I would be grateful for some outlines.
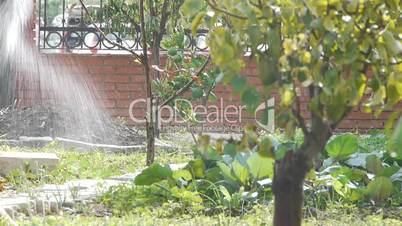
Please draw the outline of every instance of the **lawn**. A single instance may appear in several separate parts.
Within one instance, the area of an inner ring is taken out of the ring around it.
[[[30,216],[20,215],[17,220],[19,225],[271,225],[273,214],[273,203],[272,196],[267,196],[251,203],[243,202],[244,206],[238,207],[233,206],[229,208],[221,202],[216,210],[213,206],[187,202],[185,198],[181,199],[163,196],[155,187],[129,185],[111,190],[98,200],[91,203],[78,204],[73,208],[62,211],[58,214],[49,216]],[[120,153],[106,153],[98,151],[86,152],[63,148],[54,143],[42,148],[35,149],[15,148],[4,145],[0,147],[0,151],[18,151],[49,152],[56,153],[61,159],[59,166],[51,172],[43,172],[37,175],[27,172],[16,171],[6,178],[6,184],[8,189],[24,192],[43,184],[52,183],[60,184],[73,179],[100,179],[135,171],[143,168],[146,156],[144,152],[126,154]],[[402,225],[402,208],[395,201],[373,206],[370,202],[362,201],[354,202],[336,195],[323,201],[307,192],[306,197],[307,205],[304,209],[305,220],[303,225]],[[169,163],[183,163],[193,159],[193,154],[190,154],[189,143],[172,139],[178,148],[176,151],[157,150],[156,162],[162,165]],[[372,132],[371,134],[359,136],[359,152],[366,152],[385,151],[386,140],[381,132]],[[280,142],[288,142],[285,138],[278,135]],[[297,136],[296,143],[304,138]],[[156,194],[154,198],[148,194]],[[325,207],[320,206],[324,201]],[[4,224],[0,220],[0,225]]]
[[[30,226],[35,225],[44,225],[55,226],[64,225],[69,226],[82,225],[95,226],[106,225],[110,226],[131,225],[159,225],[163,226],[168,225],[225,225],[272,225],[272,205],[258,205],[242,216],[233,217],[222,214],[211,216],[206,216],[198,213],[184,215],[178,213],[174,213],[174,204],[156,208],[142,209],[120,217],[113,216],[109,217],[102,217],[90,216],[91,212],[80,215],[73,215],[38,217],[38,216],[18,222],[22,225]],[[334,205],[324,212],[318,213],[316,217],[309,217],[304,221],[304,225],[332,225],[341,226],[345,225],[356,226],[360,226],[364,225],[371,226],[377,226],[384,225],[395,226],[402,225],[402,221],[400,219],[385,218],[383,213],[364,215],[355,207],[338,205]]]
[[[121,174],[133,172],[144,167],[146,153],[142,151],[128,154],[120,153],[107,153],[100,151],[83,152],[72,149],[66,149],[55,143],[42,148],[22,148],[6,146],[7,145],[0,146],[0,151],[9,151],[48,152],[55,153],[61,160],[57,168],[50,172],[41,172],[38,174],[33,174],[29,172],[25,172],[18,170],[11,173],[7,178],[8,185],[20,192],[25,192],[40,185],[48,183],[61,184],[69,180],[78,179],[102,179]],[[184,154],[175,152],[170,152],[160,151],[156,157],[156,161],[162,164],[171,163],[178,163],[187,161],[192,157],[188,154]]]

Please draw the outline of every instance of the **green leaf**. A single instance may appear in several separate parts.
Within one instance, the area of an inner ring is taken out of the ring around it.
[[[352,155],[344,162],[349,166],[354,167],[360,167],[365,168],[366,166],[366,158],[370,155],[375,154],[373,153],[356,153]],[[381,158],[381,155],[377,155],[377,157],[380,156]]]
[[[256,49],[257,48],[259,44],[260,34],[259,30],[259,26],[255,25],[251,25],[247,27],[247,32],[251,43],[251,47],[254,49]]]
[[[270,157],[274,158],[275,157],[274,150],[274,146],[272,142],[271,137],[265,137],[258,143],[257,153],[263,157]]]
[[[358,141],[357,137],[351,134],[346,134],[338,136],[329,142],[326,147],[326,150],[329,156],[338,161],[347,159],[351,154],[355,153],[358,149]]]
[[[349,182],[350,181],[363,181],[366,176],[366,174],[364,170],[350,168],[345,166],[343,166],[331,173],[332,176],[339,178],[347,178]]]
[[[268,86],[271,85],[277,81],[279,76],[278,65],[278,59],[268,55],[264,54],[259,59],[258,67],[259,69],[259,74],[262,81],[264,85]]]
[[[250,173],[252,174],[254,178],[258,180],[263,179],[268,177],[272,179],[273,178],[274,170],[274,166],[275,162],[272,158],[264,157],[257,153],[253,153],[247,160],[247,163],[250,169]]]
[[[288,142],[284,143],[281,143],[275,151],[275,158],[276,160],[280,160],[284,158],[284,157],[288,151],[292,151],[295,150],[296,146],[296,144],[292,142]]]
[[[201,98],[202,96],[203,98],[204,93],[203,89],[200,87],[193,87],[192,89],[191,87],[192,94],[192,98],[197,99]]]
[[[231,196],[228,190],[222,185],[220,185],[219,188],[220,192],[223,194],[225,199],[230,202],[231,198]]]
[[[249,175],[248,169],[239,162],[240,161],[235,160],[232,164],[232,169],[234,174],[244,186],[245,185],[248,183]]]
[[[381,177],[377,177],[367,185],[367,192],[368,196],[374,200],[376,202],[380,202],[384,200],[390,196],[392,191],[393,187],[392,183],[390,179],[386,177],[380,176]]]
[[[384,38],[385,44],[389,52],[393,54],[393,56],[395,56],[402,53],[402,45],[401,41],[395,39],[394,35],[389,31],[385,31],[382,36]]]
[[[242,93],[241,98],[242,102],[245,104],[246,104],[247,109],[249,112],[253,112],[259,105],[260,98],[259,94],[255,88],[256,87],[249,87]]]
[[[204,178],[205,176],[205,165],[203,160],[201,159],[198,159],[190,161],[186,168],[187,169],[192,173],[194,177],[199,178]]]
[[[247,83],[247,78],[246,80],[245,76],[238,75],[234,77],[231,82],[233,89],[236,92],[240,92],[245,88]]]
[[[224,150],[223,152],[225,152],[223,153],[232,157],[234,157],[236,154],[236,145],[233,143],[229,143],[225,145]]]
[[[376,156],[375,155],[371,155],[366,157],[366,167],[367,171],[376,175],[382,170],[382,163],[380,159]]]
[[[230,167],[225,164],[226,163],[221,162],[217,162],[217,165],[220,169],[222,173],[222,176],[227,180],[232,181],[230,182],[234,182],[238,181],[235,176],[231,173],[231,171]]]
[[[323,25],[326,30],[330,31],[334,31],[336,28],[334,22],[335,20],[333,19],[336,19],[330,16],[326,16],[323,21]]]
[[[155,163],[150,166],[142,171],[139,175],[138,174],[133,182],[137,185],[151,185],[157,182],[167,179],[172,176],[172,170],[167,166],[162,166],[159,164]]]
[[[180,201],[185,201],[191,203],[202,203],[203,200],[202,199],[198,194],[199,193],[190,191],[183,187],[184,188],[180,188],[175,186],[170,189],[172,196],[176,198],[182,200]]]
[[[221,180],[223,179],[221,173],[221,169],[218,167],[212,167],[214,168],[207,169],[205,172],[205,178],[210,181],[212,182],[216,182]]]
[[[389,141],[389,150],[391,157],[398,159],[402,159],[402,117],[401,117],[398,122],[391,137]]]
[[[170,47],[172,48],[169,48],[167,52],[170,57],[174,57],[177,53],[177,49],[174,47]]]
[[[279,28],[279,26],[277,26],[277,27],[269,29],[268,32],[267,36],[268,40],[267,40],[269,48],[269,50],[268,48],[269,54],[264,56],[266,57],[270,57],[271,59],[271,66],[277,67],[275,63],[272,63],[272,59],[277,58],[279,58],[281,54],[281,47],[282,43],[281,32]],[[271,68],[271,70],[276,70],[273,68]]]
[[[197,33],[198,28],[202,22],[202,21],[206,15],[207,14],[203,11],[199,12],[193,20],[191,25],[192,35],[193,36],[195,36]]]
[[[185,0],[181,8],[183,14],[190,17],[201,11],[203,7],[203,1],[195,0]]]
[[[343,58],[345,63],[347,64],[351,64],[352,63],[358,58],[359,54],[359,49],[357,43],[354,42],[349,45],[348,46],[345,53],[344,58]]]
[[[192,180],[192,176],[190,172],[187,170],[176,170],[178,171],[174,171],[172,177],[177,180],[180,179],[184,179],[182,180],[188,181]]]
[[[401,100],[402,100],[402,75],[400,79],[395,73],[390,73],[388,80],[386,90],[387,88],[387,105],[391,107],[397,103]]]
[[[387,167],[381,170],[381,172],[379,172],[377,176],[391,177],[393,175],[398,172],[401,168],[397,166],[389,166],[391,167]]]

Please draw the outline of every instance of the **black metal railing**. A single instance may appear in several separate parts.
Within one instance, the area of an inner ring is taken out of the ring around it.
[[[42,50],[61,49],[70,52],[74,50],[122,50],[121,48],[108,42],[105,38],[93,25],[86,21],[85,11],[80,4],[68,4],[69,0],[38,0],[38,14],[39,20],[38,47]],[[140,37],[140,33],[137,28],[136,36],[121,34],[118,32],[110,31],[110,29],[105,29],[105,23],[101,21],[96,23],[104,33],[108,39],[133,50],[141,50]],[[194,38],[189,31],[185,32],[185,42],[187,50],[205,51],[207,48],[205,40],[208,30],[199,30]],[[88,4],[87,8],[90,12],[94,10],[102,12],[104,3],[104,0],[98,0],[93,4]]]

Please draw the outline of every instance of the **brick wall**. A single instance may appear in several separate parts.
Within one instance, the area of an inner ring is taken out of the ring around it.
[[[80,68],[81,72],[92,87],[101,107],[107,110],[110,115],[114,117],[120,117],[131,124],[135,124],[130,120],[129,113],[129,106],[132,101],[139,98],[145,98],[145,79],[141,65],[133,61],[133,58],[127,55],[95,55],[73,54],[42,54],[42,57],[49,58],[53,62],[61,64],[67,63]],[[365,130],[375,128],[383,128],[385,121],[391,112],[385,112],[377,118],[368,114],[363,113],[357,107],[338,127],[343,130]],[[241,106],[241,102],[239,96],[232,92],[231,87],[220,85],[214,89],[219,101],[222,97],[224,107],[229,104]],[[255,85],[259,89],[263,88],[257,74],[256,64],[252,61],[246,60],[246,68],[243,69],[242,74],[247,76],[249,84]],[[21,83],[17,86],[19,103],[25,105],[34,104],[41,95],[35,95],[26,90],[26,87]],[[145,104],[134,107],[133,111],[134,117],[141,118],[145,117]],[[306,102],[308,101],[307,93],[302,91],[301,93],[303,116],[308,117]],[[246,123],[254,120],[253,116],[248,114],[243,109],[241,122]],[[240,124],[236,122],[232,123],[219,121],[213,125],[234,126]],[[214,103],[220,108],[222,107],[220,103]],[[276,102],[279,102],[279,97],[275,96]],[[31,98],[29,102],[25,100]],[[166,117],[166,113],[162,114]]]

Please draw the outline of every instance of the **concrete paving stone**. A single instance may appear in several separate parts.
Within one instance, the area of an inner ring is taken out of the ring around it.
[[[55,192],[60,191],[69,191],[70,189],[71,188],[65,185],[50,184],[46,184],[41,187],[37,189],[32,190],[35,192],[50,192],[57,191]]]
[[[133,181],[138,174],[140,174],[140,171],[139,171],[135,173],[130,173],[124,174],[120,176],[114,176],[107,179],[109,180],[115,180],[127,182],[128,181]]]
[[[53,140],[53,138],[51,137],[33,137],[21,136],[20,138],[19,136],[19,141],[28,142],[42,141],[45,142],[52,142]]]
[[[44,215],[54,213],[60,212],[59,211],[62,205],[60,204],[63,204],[55,200],[47,199],[36,199],[34,209],[35,207],[35,213],[38,214]]]
[[[12,171],[18,169],[23,170],[27,167],[34,172],[36,172],[43,167],[50,170],[55,168],[59,162],[59,158],[53,153],[40,153],[18,152],[0,152],[0,175],[7,175]]]
[[[83,201],[90,200],[94,199],[98,197],[102,194],[102,192],[94,190],[84,190],[86,191],[82,191],[79,193],[77,195],[76,201]]]
[[[188,164],[186,163],[181,163],[179,164],[169,164],[169,166],[173,171],[182,169]]]
[[[116,180],[104,179],[106,180],[103,180],[99,187],[105,187],[110,188],[108,187],[116,186],[120,184],[124,183],[124,182]]]
[[[30,198],[26,196],[19,196],[15,197],[5,198],[0,198],[0,207],[16,206],[21,207],[28,206],[30,202]]]
[[[7,218],[11,219],[15,218],[16,214],[16,212],[15,207],[11,206],[7,207],[0,207],[0,216],[7,219]]]
[[[46,215],[47,214],[56,213],[64,207],[73,208],[76,203],[85,203],[86,201],[95,199],[107,191],[111,187],[126,183],[133,180],[142,171],[138,171],[134,173],[130,173],[119,176],[112,177],[104,180],[85,179],[83,180],[73,180],[61,185],[47,184],[37,189],[33,189],[31,195],[27,193],[21,193],[14,197],[0,198],[0,208],[7,209],[11,216],[14,216],[15,211],[19,212],[23,209],[30,213]],[[171,169],[179,169],[185,166],[185,164],[172,164]]]
[[[101,180],[89,179],[84,179],[80,180],[73,180],[63,184],[71,189],[75,189],[82,190],[90,188],[96,187],[103,182]]]

